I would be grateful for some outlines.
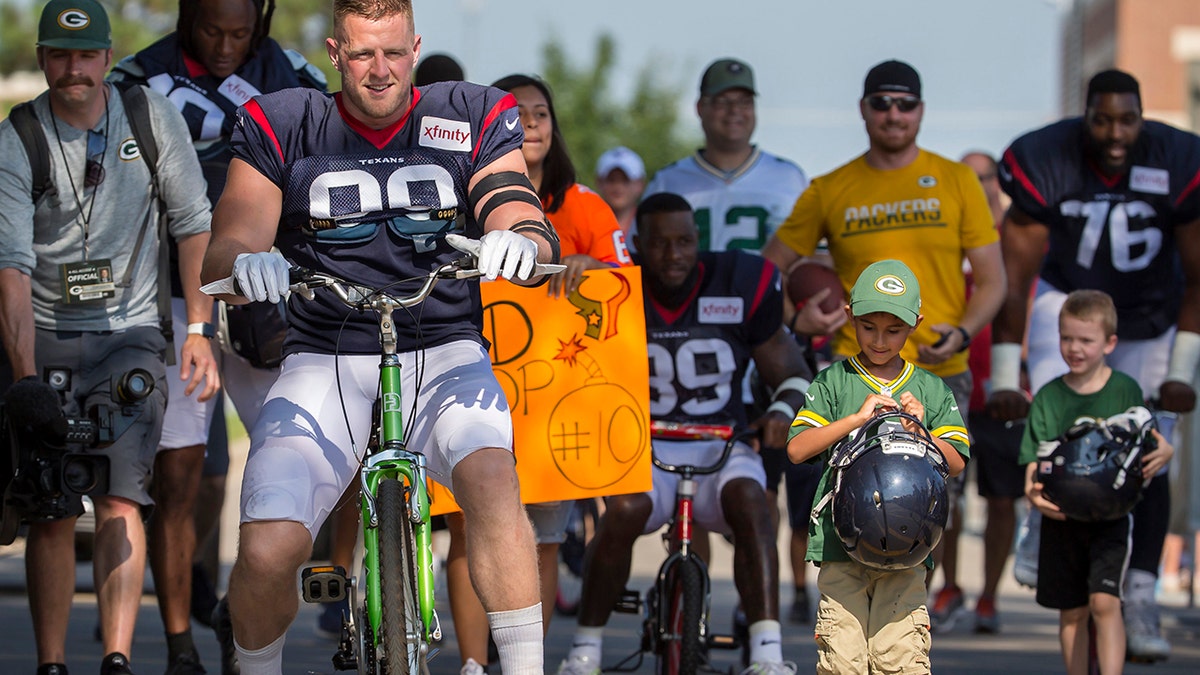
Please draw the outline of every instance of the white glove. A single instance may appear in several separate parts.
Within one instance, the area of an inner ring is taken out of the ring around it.
[[[538,256],[538,247],[536,243],[520,234],[509,230],[494,230],[484,234],[480,241],[481,245],[478,257],[478,270],[489,280],[495,280],[498,275],[510,280],[515,277],[522,280],[531,278]]]
[[[290,264],[280,253],[272,252],[244,253],[237,255],[233,268],[233,275],[240,287],[241,295],[254,302],[268,301],[276,304],[289,290],[289,274]]]

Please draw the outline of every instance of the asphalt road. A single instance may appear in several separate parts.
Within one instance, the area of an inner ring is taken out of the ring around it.
[[[1015,673],[1054,673],[1063,671],[1058,649],[1056,613],[1036,606],[1030,590],[1021,588],[1006,575],[998,604],[1003,627],[998,635],[973,635],[970,614],[965,612],[951,631],[935,635],[932,657],[935,672],[1008,675]],[[33,635],[23,583],[23,539],[0,550],[0,675],[34,672],[36,666]],[[1163,624],[1174,649],[1170,660],[1151,665],[1130,664],[1127,673],[1154,675],[1193,675],[1200,672],[1200,609],[1167,607]],[[101,645],[92,638],[98,615],[88,565],[80,564],[77,570],[77,592],[69,630],[68,664],[75,673],[94,673],[102,656]],[[285,672],[289,675],[332,674],[332,641],[314,635],[318,607],[302,604],[300,615],[290,629],[285,650]],[[135,673],[157,675],[165,670],[166,645],[152,592],[144,595],[132,657]],[[981,507],[971,490],[965,534],[960,542],[960,574],[971,608],[982,582]],[[731,578],[730,549],[722,540],[714,544],[712,619],[715,631],[728,632],[736,599]],[[605,635],[605,666],[611,665],[635,650],[640,636],[640,619],[632,615],[615,615]],[[812,672],[817,658],[810,625],[784,624],[784,657],[797,663],[801,672]],[[657,536],[642,537],[636,550],[632,588],[646,589],[665,553]],[[444,589],[438,589],[438,604],[446,637],[430,668],[434,674],[456,674],[459,660]],[[553,672],[568,650],[574,627],[572,619],[558,616],[551,624],[546,646],[546,672]],[[217,645],[211,631],[198,625],[193,629],[203,661],[211,673],[219,673]],[[234,549],[236,514],[228,513],[223,531],[222,556],[227,571]],[[714,663],[719,670],[736,672],[737,652],[714,652]],[[782,606],[790,605],[791,576],[784,564]],[[231,477],[240,476],[239,457],[235,454]],[[652,672],[653,662],[648,659],[637,672]],[[815,574],[810,574],[810,596],[815,597]],[[237,480],[230,480],[230,495],[237,495]],[[226,502],[236,505],[236,497]]]

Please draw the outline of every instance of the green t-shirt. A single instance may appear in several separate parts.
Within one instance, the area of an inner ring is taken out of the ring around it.
[[[898,376],[890,382],[884,382],[871,375],[855,356],[833,364],[818,374],[806,394],[805,406],[797,413],[789,432],[789,439],[809,429],[822,427],[857,412],[869,394],[884,393],[898,399],[902,392],[909,391],[925,408],[924,423],[934,436],[949,442],[965,460],[969,458],[969,437],[952,391],[939,377],[908,362]],[[809,521],[809,535],[806,561],[851,561],[834,528],[831,508],[825,507],[820,514],[818,522]],[[832,471],[828,464],[832,454],[831,447],[809,461],[821,461],[825,466],[814,499],[814,508],[832,489]],[[931,567],[931,559],[925,562]]]
[[[1048,383],[1039,390],[1033,399],[1019,453],[1019,463],[1023,466],[1037,461],[1037,449],[1040,442],[1053,440],[1064,434],[1080,417],[1102,419],[1124,412],[1130,407],[1144,405],[1141,386],[1128,375],[1114,370],[1105,384],[1100,390],[1090,394],[1080,394],[1072,389],[1059,377]]]

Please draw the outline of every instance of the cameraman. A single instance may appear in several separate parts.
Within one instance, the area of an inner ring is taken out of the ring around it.
[[[0,331],[14,379],[34,378],[33,387],[49,368],[69,375],[57,381],[65,395],[64,414],[75,418],[96,412],[129,422],[107,447],[84,449],[110,458],[108,494],[94,496],[96,515],[94,571],[105,655],[101,675],[129,673],[129,655],[143,581],[146,545],[143,518],[152,502],[145,487],[160,436],[166,393],[164,361],[170,344],[160,327],[157,296],[160,265],[159,209],[167,209],[169,233],[177,241],[190,325],[210,320],[212,303],[199,292],[199,265],[208,241],[210,214],[201,171],[183,118],[165,98],[148,90],[149,123],[157,149],[158,199],[119,90],[103,78],[112,61],[111,32],[105,10],[94,0],[50,0],[39,22],[37,58],[50,90],[31,103],[47,145],[51,185],[35,202],[32,161],[10,120],[0,124],[0,156],[12,158],[0,167]],[[78,509],[78,497],[66,513],[31,513],[25,570],[41,675],[65,674],[65,640],[74,585],[73,533]],[[185,326],[173,327],[188,334],[178,358],[186,394],[207,400],[220,385],[209,339]],[[140,367],[152,375],[156,388],[140,403],[124,405],[111,385],[123,375]],[[17,407],[9,403],[15,425]]]

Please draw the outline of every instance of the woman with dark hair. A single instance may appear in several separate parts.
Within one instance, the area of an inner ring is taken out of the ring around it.
[[[526,75],[510,75],[494,82],[492,86],[508,91],[516,98],[525,139],[522,149],[530,179],[560,240],[562,263],[568,267],[563,273],[551,276],[548,293],[555,297],[566,297],[579,286],[586,271],[631,265],[631,261],[624,242],[624,235],[612,211],[599,195],[576,181],[576,173],[554,111],[551,90],[542,80]],[[479,675],[488,661],[488,628],[484,611],[470,583],[466,563],[465,539],[461,513],[447,518],[452,541],[447,558],[448,589],[464,675]],[[548,627],[555,605],[558,583],[558,548],[564,540],[573,501],[526,505],[537,539],[544,629]]]

